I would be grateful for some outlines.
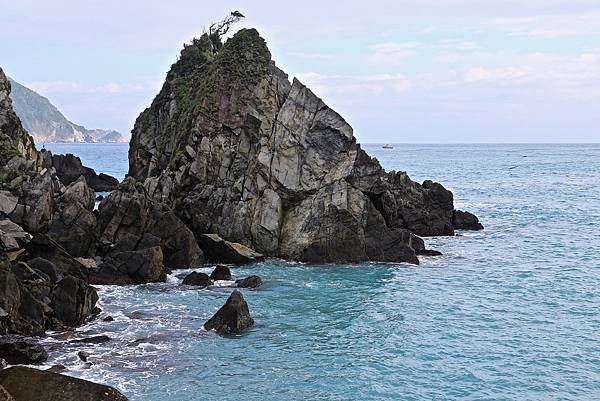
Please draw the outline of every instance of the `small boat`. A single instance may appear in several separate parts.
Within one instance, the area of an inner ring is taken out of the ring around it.
[[[386,149],[394,149],[394,147],[390,144],[386,144],[381,148]]]

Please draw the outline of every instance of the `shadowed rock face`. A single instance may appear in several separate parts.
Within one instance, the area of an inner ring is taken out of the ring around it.
[[[215,330],[218,334],[223,335],[239,334],[253,325],[254,321],[250,315],[248,306],[242,295],[238,290],[234,290],[226,302],[215,314],[215,315],[204,324],[204,328],[207,330]]]
[[[202,47],[203,40],[195,41],[194,57],[189,56],[189,46],[173,66],[161,91],[150,106],[137,119],[132,135],[129,157],[130,175],[143,182],[150,196],[168,203],[198,237],[207,233],[219,234],[225,240],[245,245],[265,255],[312,262],[402,261],[418,263],[413,244],[422,244],[415,235],[453,235],[453,195],[441,185],[427,180],[423,185],[412,181],[404,172],[385,172],[376,159],[369,157],[356,142],[352,129],[345,120],[298,80],[289,82],[286,74],[275,66],[264,41],[255,30],[242,29],[230,39],[215,56]]]

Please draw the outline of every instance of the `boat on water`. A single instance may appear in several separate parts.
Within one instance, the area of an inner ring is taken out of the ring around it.
[[[381,147],[384,149],[393,149],[394,147],[390,144],[385,144]]]

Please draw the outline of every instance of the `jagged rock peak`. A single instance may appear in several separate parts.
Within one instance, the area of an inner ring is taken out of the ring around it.
[[[453,195],[440,184],[427,181],[422,185],[412,181],[404,172],[385,172],[377,160],[368,156],[357,143],[349,124],[296,78],[290,83],[286,74],[275,66],[264,41],[255,29],[242,29],[221,46],[203,37],[184,47],[180,58],[173,66],[162,89],[153,102],[137,119],[130,144],[130,175],[143,183],[149,195],[168,204],[198,238],[203,234],[217,234],[225,240],[245,245],[265,255],[312,262],[386,261],[419,263],[415,253],[424,251],[423,241],[415,235],[453,235]]]

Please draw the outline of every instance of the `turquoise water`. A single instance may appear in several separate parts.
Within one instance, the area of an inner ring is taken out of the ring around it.
[[[397,145],[393,151],[374,145],[365,148],[388,169],[406,170],[417,181],[429,178],[442,182],[454,192],[456,205],[478,214],[486,228],[484,232],[465,232],[456,237],[427,239],[428,247],[445,252],[442,258],[423,258],[420,267],[398,264],[368,264],[345,266],[310,266],[273,260],[232,270],[237,277],[258,273],[266,282],[260,289],[243,291],[257,324],[243,336],[225,339],[201,329],[203,323],[223,304],[231,290],[223,288],[196,290],[178,286],[186,271],[176,272],[167,283],[133,287],[101,287],[101,309],[115,317],[115,322],[95,322],[79,329],[78,334],[108,334],[114,341],[102,346],[64,346],[54,340],[50,364],[61,363],[70,367],[70,374],[114,385],[135,401],[212,399],[226,400],[600,400],[600,145]],[[95,145],[85,152],[110,149],[105,155],[81,156],[85,160],[98,160],[113,171],[126,170],[126,146],[104,147]],[[76,359],[76,351],[87,350],[94,365],[87,367]],[[142,337],[146,342],[131,344]]]

